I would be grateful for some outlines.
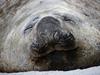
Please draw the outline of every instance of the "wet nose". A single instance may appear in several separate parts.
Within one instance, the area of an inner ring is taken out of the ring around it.
[[[57,33],[60,32],[61,29],[59,20],[58,20],[55,18],[51,16],[47,16],[47,17],[42,18],[39,22],[37,26],[37,42],[41,44],[42,45],[51,41],[54,41],[54,35],[57,31]]]
[[[60,31],[60,29],[61,29],[59,20],[58,20],[55,18],[51,16],[47,16],[47,17],[42,18],[38,24],[37,27],[37,35],[38,35],[37,39],[43,38],[42,39],[42,40],[45,39],[45,40],[49,40],[53,39],[53,34],[56,32]]]

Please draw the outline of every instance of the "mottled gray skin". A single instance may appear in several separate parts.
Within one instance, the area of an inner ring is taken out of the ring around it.
[[[80,68],[85,68],[97,65],[100,65],[100,57],[99,59],[100,53],[100,5],[100,1],[98,0],[35,0],[23,1],[17,0],[15,1],[11,0],[7,2],[6,1],[2,1],[0,10],[0,38],[0,72],[9,72],[28,71],[37,70],[41,71],[48,70],[68,70]]]

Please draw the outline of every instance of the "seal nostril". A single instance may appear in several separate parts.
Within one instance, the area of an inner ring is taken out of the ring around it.
[[[46,47],[44,46],[39,45],[41,44],[36,43],[32,43],[30,47],[30,49],[34,52],[39,54],[47,52],[46,51]]]
[[[68,40],[75,40],[74,36],[69,32],[70,33],[67,33],[63,35],[62,36],[65,41]]]
[[[75,48],[76,47],[75,40],[74,36],[69,32],[65,33],[62,33],[61,37],[60,35],[60,40],[58,41],[58,45],[62,48],[66,49],[67,50],[71,50]]]
[[[36,51],[34,52],[39,52],[40,46],[38,43],[32,43],[30,47],[30,49]]]

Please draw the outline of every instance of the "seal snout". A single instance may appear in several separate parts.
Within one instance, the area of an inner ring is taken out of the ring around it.
[[[73,35],[71,34],[73,33],[67,32],[62,32],[63,30],[61,27],[61,25],[59,21],[60,20],[58,20],[55,18],[51,16],[49,16],[42,18],[38,23],[36,31],[37,29],[37,38],[36,43],[34,43],[32,44],[33,50],[39,54],[42,54],[51,52],[50,49],[54,49],[51,51],[58,50],[69,50],[75,48],[75,39]]]

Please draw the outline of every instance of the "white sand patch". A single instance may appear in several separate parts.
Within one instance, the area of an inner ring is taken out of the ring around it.
[[[100,66],[98,67],[94,67],[86,69],[80,70],[80,69],[69,71],[45,71],[41,72],[35,71],[26,72],[12,73],[0,73],[0,75],[100,75]]]

